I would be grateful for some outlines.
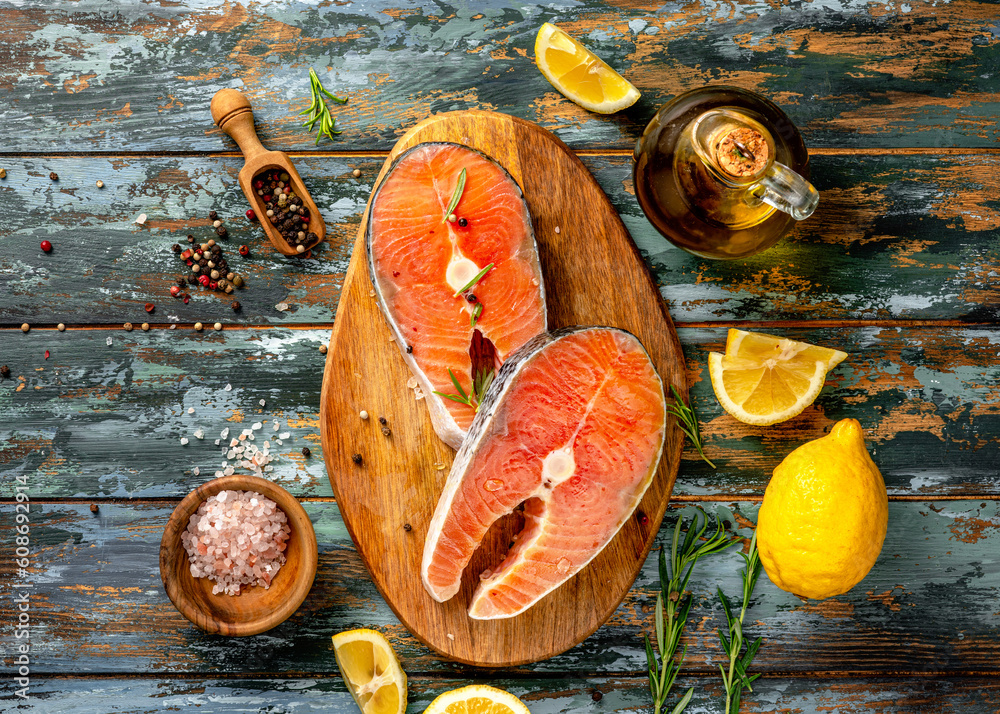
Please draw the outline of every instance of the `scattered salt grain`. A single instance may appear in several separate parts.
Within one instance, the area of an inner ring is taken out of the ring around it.
[[[279,429],[279,423],[278,421],[274,421],[273,424],[273,431],[278,431]]]
[[[288,432],[282,432],[279,434],[279,438],[285,440],[283,439],[287,439],[290,437],[290,433]]]
[[[145,223],[147,219],[147,215],[144,213],[142,213],[135,219],[135,223],[141,225]]]
[[[275,438],[275,443],[279,445],[283,445],[283,441],[279,438]]]
[[[221,478],[223,475],[223,471],[219,470],[220,471],[216,471],[214,475],[217,478]]]
[[[359,415],[362,420],[366,420],[369,419],[369,415],[367,411],[363,410],[361,411],[360,411]]]
[[[227,438],[229,434],[229,427],[225,427],[220,434],[220,437],[223,439]]]
[[[110,347],[113,343],[112,337],[110,336],[109,335],[106,339],[106,344]]]
[[[263,425],[262,424],[261,422],[256,422],[252,424],[251,429],[252,431],[256,431],[261,429]]]
[[[190,414],[194,414],[195,410],[192,406],[187,409],[187,413]]]
[[[187,438],[185,437],[181,437],[180,440],[181,445],[187,445],[189,442]]]
[[[276,310],[281,312],[286,311],[290,308],[289,307],[288,303],[282,302],[279,303],[274,306]]]
[[[554,232],[559,235],[561,231],[559,226],[555,226]]]
[[[447,633],[447,637],[451,640],[455,640],[455,636],[451,633]]]
[[[418,383],[416,377],[411,376],[407,381],[406,386],[411,389],[416,388]]]
[[[262,399],[259,401],[259,405],[262,407],[264,407],[266,403],[264,399]]]
[[[200,468],[196,466],[193,470],[193,474],[196,476],[199,476],[200,474]]]
[[[217,439],[214,441],[214,445],[219,446],[221,443],[221,439]]]
[[[204,438],[204,432],[202,429],[198,429],[193,434],[196,438],[200,440]]]
[[[232,390],[232,385],[227,383],[228,384],[224,387],[224,391],[228,391],[227,392]]]

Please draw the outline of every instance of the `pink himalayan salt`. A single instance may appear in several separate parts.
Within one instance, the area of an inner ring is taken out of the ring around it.
[[[253,491],[222,491],[203,502],[191,517],[187,528],[180,536],[190,562],[190,572],[193,577],[206,577],[215,582],[213,594],[224,592],[229,595],[239,595],[242,585],[260,585],[267,589],[285,560],[285,552],[290,532],[286,514],[271,500]]]

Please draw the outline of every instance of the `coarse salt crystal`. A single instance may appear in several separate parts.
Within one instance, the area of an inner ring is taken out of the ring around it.
[[[183,445],[187,445],[189,442],[187,438],[185,437],[181,437],[180,442]]]
[[[112,337],[110,336],[109,335],[106,339],[106,344],[110,347],[113,343]]]
[[[559,235],[561,231],[559,226],[555,226],[554,232]]]
[[[278,431],[279,429],[279,423],[278,421],[274,421],[273,424],[273,431]]]
[[[285,440],[283,439],[287,439],[290,437],[290,433],[288,432],[283,432],[279,434],[279,438]]]
[[[411,376],[407,381],[406,386],[411,389],[417,387],[418,382],[416,378],[416,377]]]
[[[202,429],[198,429],[193,434],[196,438],[200,440],[204,438],[204,432]]]
[[[223,471],[219,470],[217,470],[214,475],[217,478],[221,478],[223,475]]]
[[[225,427],[220,434],[220,437],[224,439],[228,437],[229,433],[229,427]]]
[[[195,411],[196,410],[192,407],[190,407],[187,409],[187,413],[189,414],[193,414]]]
[[[217,439],[214,441],[214,445],[219,446],[220,446],[221,442],[221,439]]]
[[[232,385],[228,383],[227,384],[224,388],[224,391],[228,391],[227,392],[232,390]]]
[[[279,438],[275,438],[275,443],[279,445],[283,445],[283,441]]]
[[[135,223],[141,225],[145,223],[147,219],[147,215],[145,213],[141,213],[135,220]]]
[[[231,449],[227,452],[227,454],[226,455],[228,459],[232,459],[235,458],[236,454],[235,450]]]
[[[196,476],[200,475],[200,468],[196,466],[193,470],[193,474]]]
[[[278,311],[286,311],[290,308],[289,307],[288,303],[282,302],[279,303],[275,305],[275,309]]]
[[[265,406],[266,403],[264,399],[260,399],[262,400],[259,400],[259,404],[261,407]]]

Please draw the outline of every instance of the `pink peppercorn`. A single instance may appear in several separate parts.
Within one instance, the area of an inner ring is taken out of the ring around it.
[[[268,194],[262,197],[265,202],[269,202],[272,201],[272,195]]]
[[[300,218],[303,223],[308,223],[309,221],[309,216],[307,215],[302,215]]]
[[[53,247],[50,241],[46,240],[42,240],[40,244],[40,249],[47,253],[52,251]]]
[[[249,250],[248,246],[244,245],[241,245],[238,250],[239,254],[242,256],[248,256],[250,251]]]
[[[290,187],[287,186],[283,188],[283,193],[287,194],[290,193]]]
[[[218,286],[217,281],[210,281],[209,286],[209,288],[213,290],[217,290]]]
[[[248,220],[252,221],[256,220],[256,215],[253,209],[248,209],[246,212],[246,216]]]
[[[254,187],[257,191],[263,188],[263,181],[258,179],[254,183]]]
[[[170,288],[170,292],[171,296],[176,297],[180,294],[180,287],[176,285],[175,285]]]
[[[201,285],[206,287],[210,284],[210,279],[208,275],[203,274],[199,276],[198,281]]]

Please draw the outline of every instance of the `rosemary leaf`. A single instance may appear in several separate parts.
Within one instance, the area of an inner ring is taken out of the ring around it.
[[[446,221],[449,215],[451,215],[458,204],[464,191],[467,173],[464,167],[459,174],[457,184],[444,215],[442,222]]]
[[[734,616],[729,602],[722,590],[718,588],[718,596],[722,604],[727,621],[728,640],[720,628],[718,635],[729,660],[728,671],[719,664],[726,692],[726,700],[725,713],[734,714],[738,711],[743,689],[752,690],[751,684],[760,674],[750,676],[747,671],[761,644],[763,638],[759,637],[743,651],[744,644],[743,621],[762,569],[756,540],[757,536],[755,531],[747,554],[739,553],[746,563],[742,573],[742,600],[739,617]]]
[[[475,327],[476,323],[482,312],[483,308],[482,303],[477,302],[470,317],[470,327]]]
[[[309,74],[311,97],[311,102],[308,108],[298,113],[298,115],[306,114],[308,119],[301,125],[307,127],[307,131],[312,131],[318,121],[319,125],[315,145],[325,136],[332,141],[335,134],[343,133],[336,128],[336,121],[330,114],[329,109],[322,97],[323,93],[334,101],[340,104],[346,103],[348,99],[337,97],[328,92],[323,86],[314,70],[310,67]]]
[[[465,285],[453,294],[454,298],[465,292],[475,287],[482,279],[495,265],[495,263],[491,263],[484,268]]]
[[[673,404],[668,405],[666,411],[677,418],[679,427],[689,438],[703,460],[714,469],[716,468],[713,462],[705,455],[699,429],[697,416],[691,407],[685,403],[675,385],[670,385],[675,400]]]

